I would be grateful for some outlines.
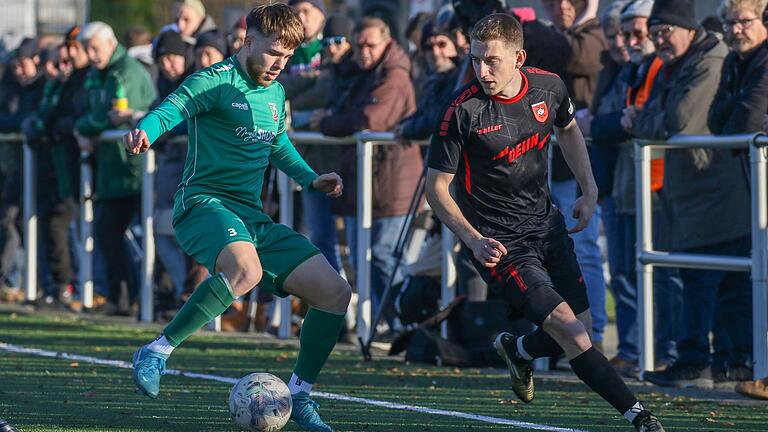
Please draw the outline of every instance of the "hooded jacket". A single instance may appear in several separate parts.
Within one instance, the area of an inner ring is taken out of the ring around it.
[[[129,108],[135,111],[147,111],[157,95],[148,73],[138,61],[128,56],[124,47],[118,44],[106,68],[102,71],[92,67],[87,76],[85,86],[87,101],[86,114],[75,121],[75,128],[81,135],[96,138],[107,129],[115,129],[107,114],[113,108],[113,101],[116,97],[118,87],[122,86],[128,101]],[[97,165],[96,192],[100,199],[120,198],[141,193],[143,156],[128,155],[121,141],[97,143],[95,152]]]
[[[410,77],[410,61],[407,54],[396,42],[392,41],[380,61],[373,69],[356,73],[345,94],[339,96],[338,109],[321,121],[320,130],[324,135],[343,137],[365,130],[376,131],[390,131],[401,120],[415,111],[415,93]],[[402,215],[406,213],[423,168],[421,153],[417,146],[386,145],[374,147],[373,216],[377,218]],[[336,210],[343,215],[355,215],[356,179],[356,150],[354,146],[346,146],[344,153],[341,174],[347,187]]]
[[[742,172],[738,156],[730,150],[672,149],[665,152],[664,184],[660,194],[664,212],[670,228],[670,247],[676,250],[685,250],[713,245],[747,236],[750,232],[749,189]],[[689,50],[682,58],[671,64],[665,64],[660,71],[649,100],[636,117],[634,132],[637,138],[661,140],[680,134],[706,135],[711,132],[707,124],[707,116],[720,80],[723,61],[728,51],[724,43],[713,34],[699,29]]]
[[[598,0],[588,0],[586,9],[579,15],[573,25],[563,33],[570,47],[571,54],[562,77],[576,110],[587,108],[593,110],[592,105],[599,75],[603,67],[602,56],[604,51],[608,49],[599,20],[596,16]],[[573,175],[560,151],[555,151],[553,155],[552,168],[552,181],[563,181],[571,179]]]

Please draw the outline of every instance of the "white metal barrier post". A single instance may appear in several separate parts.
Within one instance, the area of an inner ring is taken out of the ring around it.
[[[653,266],[649,264],[644,264],[638,259],[636,263],[638,294],[638,312],[640,352],[640,373],[654,370],[654,331],[653,276]],[[637,211],[636,224],[637,233],[636,248],[638,258],[646,251],[653,250],[652,233],[652,207],[650,183],[650,176],[651,146],[641,146],[635,143],[635,179],[640,191],[636,195],[636,207]]]
[[[140,318],[145,322],[152,322],[154,317],[154,298],[153,294],[155,258],[154,227],[153,213],[154,205],[154,176],[156,171],[155,152],[151,148],[146,151],[144,161],[144,169],[142,187],[142,216],[143,246],[144,252],[141,271]]]
[[[357,211],[357,224],[356,277],[358,293],[357,322],[357,335],[364,343],[370,332],[371,322],[371,304],[370,275],[371,253],[372,203],[372,184],[373,142],[364,138],[358,138],[357,143],[357,195],[356,199]]]
[[[456,259],[456,253],[454,253],[454,247],[456,244],[456,239],[453,233],[447,225],[443,224],[441,230],[442,251],[441,255],[442,259],[441,286],[441,305],[444,309],[452,302],[455,296],[457,280]],[[448,322],[446,320],[441,323],[441,337],[448,339]]]
[[[757,136],[750,147],[751,180],[752,198],[752,275],[753,327],[754,379],[758,379],[768,376],[768,216],[768,156],[767,137]],[[759,148],[758,144],[763,144]]]
[[[26,136],[22,134],[23,154],[23,191],[24,195],[23,210],[24,223],[25,275],[24,280],[26,297],[27,301],[34,301],[38,298],[37,285],[37,255],[38,218],[36,205],[37,199],[35,179],[36,171],[35,151],[30,146]]]
[[[82,297],[83,307],[90,310],[93,306],[94,285],[93,280],[93,264],[92,257],[94,249],[94,241],[92,228],[94,217],[93,203],[92,199],[93,191],[93,184],[92,171],[89,160],[90,156],[90,152],[82,151],[80,163],[80,198],[81,202],[80,219],[80,237],[81,249],[79,255],[79,277],[81,281],[82,289]]]
[[[278,171],[278,189],[280,197],[280,223],[293,228],[294,214],[294,209],[292,181],[288,176],[281,171]],[[292,316],[290,296],[285,298],[277,298],[277,304],[274,312],[279,315],[279,319],[278,337],[284,339],[291,337],[291,320]]]

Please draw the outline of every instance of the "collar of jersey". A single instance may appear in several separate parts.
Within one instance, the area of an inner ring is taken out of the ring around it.
[[[491,96],[491,99],[497,102],[505,104],[513,104],[519,101],[524,97],[528,90],[529,86],[528,79],[525,73],[521,70],[520,72],[522,77],[521,88],[518,94],[511,98],[505,98],[497,95]]]

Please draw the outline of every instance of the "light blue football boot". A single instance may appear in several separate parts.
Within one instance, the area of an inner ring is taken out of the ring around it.
[[[157,398],[160,391],[160,382],[161,376],[165,374],[166,366],[166,362],[169,356],[164,354],[149,350],[145,345],[134,353],[133,360],[133,381],[140,391],[145,395],[151,398]]]
[[[310,398],[308,393],[304,392],[300,392],[292,396],[292,406],[291,419],[295,422],[303,429],[307,431],[318,432],[333,432],[333,429],[325,423],[323,421],[318,413],[319,405]]]

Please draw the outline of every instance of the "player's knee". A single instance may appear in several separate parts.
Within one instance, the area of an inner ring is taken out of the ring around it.
[[[556,334],[569,339],[575,339],[582,333],[586,332],[585,328],[581,322],[576,317],[573,312],[567,304],[563,302],[558,305],[547,317],[543,323],[544,330],[551,334]]]
[[[263,272],[260,263],[250,263],[252,264],[243,265],[239,267],[233,284],[233,288],[235,296],[243,296],[252,290],[261,280],[263,276]]]
[[[339,277],[337,281],[326,288],[324,298],[322,302],[323,304],[318,305],[320,308],[329,310],[335,312],[342,313],[346,313],[351,297],[351,287],[345,280]]]

